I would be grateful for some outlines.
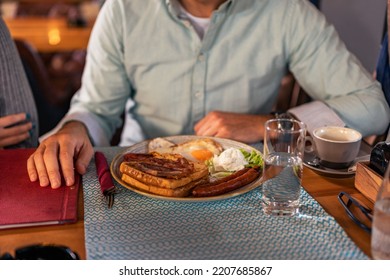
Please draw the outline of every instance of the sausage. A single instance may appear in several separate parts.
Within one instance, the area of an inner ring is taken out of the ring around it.
[[[195,197],[199,197],[214,196],[223,194],[232,191],[252,182],[254,180],[259,176],[259,172],[252,168],[245,168],[217,181],[196,186],[191,193]]]
[[[248,184],[253,181],[259,176],[259,172],[253,168],[245,168],[217,181],[196,186],[192,191],[192,195],[195,197],[203,197],[220,195],[234,190]]]
[[[237,177],[242,175],[247,172],[250,168],[244,168],[240,170],[233,173],[229,175],[218,179],[213,181],[208,181],[202,184],[197,186],[197,188],[203,188],[215,185],[229,181]]]

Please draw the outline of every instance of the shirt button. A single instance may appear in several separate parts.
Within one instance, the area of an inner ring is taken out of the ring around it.
[[[186,20],[183,22],[186,27],[189,28],[191,25],[191,23],[187,20]]]
[[[203,62],[205,59],[205,55],[202,53],[201,52],[198,56],[198,60],[201,62]]]
[[[198,90],[195,94],[195,97],[198,99],[202,99],[203,97],[203,92],[199,91]]]

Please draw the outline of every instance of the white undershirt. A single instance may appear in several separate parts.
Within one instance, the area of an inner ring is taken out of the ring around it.
[[[201,40],[204,36],[209,26],[210,20],[210,18],[203,18],[194,16],[187,11],[179,3],[180,10],[188,19],[194,28]]]

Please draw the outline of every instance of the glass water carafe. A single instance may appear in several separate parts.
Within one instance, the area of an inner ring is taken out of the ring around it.
[[[374,213],[372,230],[371,243],[371,249],[372,255],[374,259],[390,259],[390,164],[389,164],[384,175],[382,183],[378,193],[374,208]]]

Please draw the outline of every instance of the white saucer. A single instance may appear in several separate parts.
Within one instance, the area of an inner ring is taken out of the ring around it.
[[[318,159],[316,155],[313,153],[305,153],[303,163],[303,165],[314,171],[319,174],[324,176],[338,178],[342,178],[351,177],[355,175],[355,173],[356,169],[349,167],[350,168],[340,169],[333,169],[325,167],[320,164]],[[354,166],[356,162],[352,162],[351,166]],[[316,162],[315,166],[312,162]]]

